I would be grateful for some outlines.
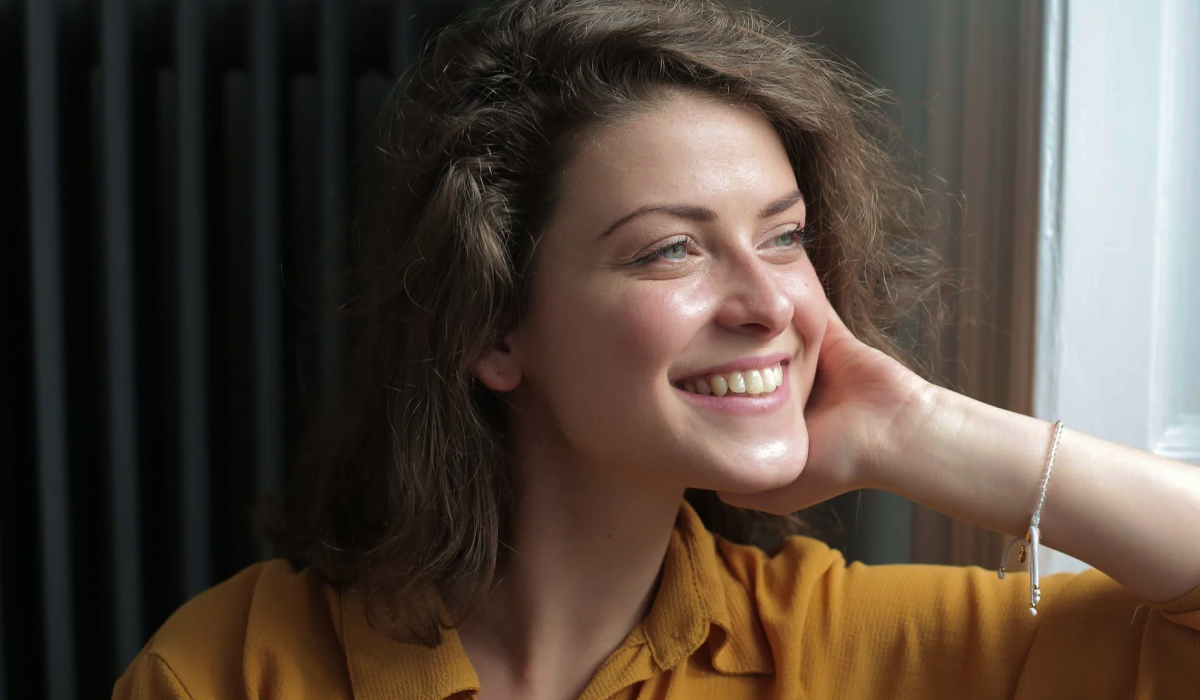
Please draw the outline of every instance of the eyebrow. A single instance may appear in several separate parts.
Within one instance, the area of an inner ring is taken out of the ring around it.
[[[715,211],[706,207],[697,205],[655,204],[649,204],[641,207],[623,216],[608,226],[599,237],[606,237],[625,224],[638,217],[652,213],[663,213],[679,218],[700,222],[710,222],[716,220],[718,216]],[[758,212],[759,219],[765,219],[779,214],[789,209],[797,203],[803,200],[803,196],[800,191],[796,190],[765,205]]]

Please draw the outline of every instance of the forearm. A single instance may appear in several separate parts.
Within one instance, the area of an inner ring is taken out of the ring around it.
[[[1062,435],[1041,518],[1042,542],[1092,565],[1148,601],[1167,601],[1200,586],[1200,468],[1148,454],[1067,429]],[[1014,536],[1025,535],[1036,500],[1053,428],[1049,423],[999,409],[943,389],[934,389],[912,416],[890,459],[891,465],[876,471],[876,485],[956,518]]]

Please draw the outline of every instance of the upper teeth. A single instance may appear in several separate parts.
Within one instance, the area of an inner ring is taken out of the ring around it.
[[[783,382],[783,372],[781,363],[767,368],[732,372],[725,374],[714,374],[704,378],[687,379],[679,387],[691,394],[724,396],[728,393],[756,395],[773,393]]]

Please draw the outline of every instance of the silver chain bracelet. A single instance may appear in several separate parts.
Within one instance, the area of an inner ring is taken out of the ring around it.
[[[1041,597],[1039,580],[1038,559],[1040,540],[1040,518],[1046,496],[1047,488],[1064,425],[1061,419],[1054,424],[1054,433],[1047,460],[1044,474],[1041,481],[1039,494],[1027,534],[1023,537],[1015,537],[1010,541],[1005,549],[997,577],[1004,581],[1007,564],[1014,545],[1020,544],[1021,550],[1018,559],[1022,563],[1029,559],[1030,589],[1030,599],[1029,610],[1030,614],[1036,616]]]

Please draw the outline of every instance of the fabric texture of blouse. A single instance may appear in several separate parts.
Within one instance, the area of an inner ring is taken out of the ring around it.
[[[1039,616],[1028,615],[1028,578],[1019,573],[1000,581],[992,570],[921,565],[847,566],[841,554],[816,540],[795,536],[774,556],[713,537],[686,503],[681,509],[664,562],[659,591],[645,620],[611,653],[580,697],[589,700],[920,698],[924,700],[974,698],[1200,698],[1200,588],[1168,604],[1146,604],[1098,571],[1043,577]],[[429,700],[470,697],[479,690],[477,678],[453,630],[437,648],[396,642],[368,626],[360,597],[327,585],[312,571],[295,572],[279,560],[255,565],[188,602],[162,626],[116,684],[112,698]]]

